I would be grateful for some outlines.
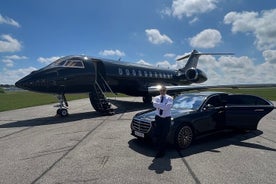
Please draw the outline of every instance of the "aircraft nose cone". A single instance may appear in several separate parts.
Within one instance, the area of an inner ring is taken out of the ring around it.
[[[26,90],[30,89],[31,85],[31,81],[26,77],[23,78],[19,80],[15,83],[15,86],[22,89],[26,89]]]

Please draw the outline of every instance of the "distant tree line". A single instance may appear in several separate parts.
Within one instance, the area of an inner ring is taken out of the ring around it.
[[[0,93],[5,93],[5,90],[4,89],[12,88],[16,86],[15,85],[5,84],[0,84]]]
[[[5,84],[0,84],[1,89],[2,88],[6,88],[15,87],[15,85]]]

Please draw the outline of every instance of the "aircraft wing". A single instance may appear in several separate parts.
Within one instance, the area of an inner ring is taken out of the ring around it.
[[[186,91],[198,90],[217,89],[230,89],[249,88],[261,88],[276,87],[276,83],[272,83],[270,84],[239,84],[221,85],[197,85],[179,86],[166,86],[168,95],[169,94],[175,94],[180,93]],[[155,86],[152,86],[148,87],[148,92],[153,95],[155,95],[159,94],[159,91],[161,86],[159,85]]]

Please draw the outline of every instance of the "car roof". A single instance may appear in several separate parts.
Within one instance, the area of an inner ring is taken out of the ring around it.
[[[194,92],[182,93],[179,95],[194,95],[203,96],[207,96],[205,97],[217,94],[228,94],[228,93],[216,91],[202,91],[200,92]]]

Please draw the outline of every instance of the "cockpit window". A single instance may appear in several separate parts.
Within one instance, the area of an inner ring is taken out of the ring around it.
[[[78,68],[84,68],[84,65],[82,60],[76,59],[59,59],[48,66],[49,68],[56,67],[63,67]]]
[[[80,68],[84,68],[83,62],[80,60],[67,60],[67,61],[64,66],[67,67],[73,67]]]

